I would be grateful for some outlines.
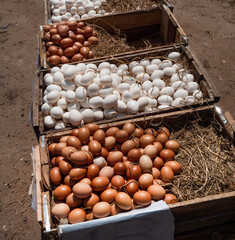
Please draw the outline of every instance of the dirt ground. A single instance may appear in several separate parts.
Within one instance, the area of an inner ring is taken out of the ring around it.
[[[0,122],[1,143],[0,148],[1,155],[0,162],[1,169],[0,176],[0,239],[42,239],[41,232],[36,219],[36,213],[31,208],[31,199],[28,194],[32,172],[32,162],[30,156],[32,146],[37,144],[37,140],[35,136],[29,120],[31,97],[32,81],[36,77],[37,37],[38,25],[43,24],[44,18],[43,1],[35,0],[1,0],[0,7],[0,54],[1,58],[0,65],[0,111],[1,115]],[[235,60],[235,30],[234,26],[235,20],[235,8],[233,0],[172,0],[175,16],[189,37],[189,43],[191,48],[208,72],[222,99],[219,104],[222,108],[223,112],[228,109],[235,118],[234,100],[235,102],[235,81],[234,76],[235,70],[234,66]],[[11,25],[6,29],[1,29],[9,24]]]

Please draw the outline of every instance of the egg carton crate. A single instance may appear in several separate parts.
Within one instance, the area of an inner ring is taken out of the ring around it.
[[[226,239],[223,237],[234,237],[235,209],[235,191],[228,192],[197,198],[168,205],[175,219],[175,239],[196,239],[195,237],[202,239],[215,239],[214,236],[220,239]],[[177,112],[165,113],[159,116],[149,116],[144,119],[142,118],[99,125],[100,129],[106,130],[111,127],[117,127],[121,128],[125,123],[130,122],[145,129],[154,126],[167,126],[173,134],[182,127],[183,128],[195,120],[199,120],[202,125],[208,125],[208,121],[213,121],[209,124],[216,124],[216,128],[219,132],[217,133],[218,137],[223,136],[223,141],[228,140],[227,144],[230,146],[230,153],[234,152],[235,128],[235,122],[229,112],[223,114],[217,106],[202,106],[195,111],[191,109],[183,110]],[[60,233],[58,226],[58,222],[54,221],[51,215],[51,207],[53,203],[51,184],[49,178],[49,173],[51,168],[48,147],[51,142],[58,142],[60,138],[71,133],[71,130],[60,132],[47,134],[40,137],[39,144],[35,147],[36,187],[37,220],[46,236],[54,236],[56,239]],[[87,228],[97,232],[105,226],[102,225],[98,226],[97,229],[92,228],[91,221],[85,222]],[[71,235],[76,239],[76,234],[79,234],[79,224],[77,224],[72,229]],[[154,220],[154,214],[146,207],[146,218]],[[132,226],[130,221],[124,219],[125,228]],[[106,227],[113,223],[107,219]],[[207,154],[203,150],[201,154]],[[223,160],[219,164],[224,165]],[[184,131],[191,131],[190,128]],[[111,235],[109,239],[113,239]]]
[[[164,59],[171,52],[176,51],[180,53],[181,55],[180,59],[184,60],[185,64],[186,64],[188,69],[194,77],[195,81],[199,84],[199,88],[203,95],[202,99],[198,101],[193,103],[189,103],[179,106],[171,106],[167,108],[151,110],[150,112],[139,112],[134,115],[128,115],[115,117],[111,119],[107,119],[99,121],[94,121],[97,123],[107,123],[129,119],[133,119],[139,117],[145,117],[151,115],[157,115],[168,112],[176,112],[182,109],[192,108],[195,109],[203,105],[211,105],[219,101],[220,98],[217,92],[212,83],[210,78],[205,70],[195,55],[193,55],[189,47],[178,46],[176,47],[166,47],[162,49],[147,51],[140,51],[137,53],[132,53],[128,55],[122,56],[115,56],[112,58],[106,60],[107,62],[119,65],[122,63],[129,63],[134,60],[149,59],[157,58]],[[51,71],[49,69],[45,70],[39,71],[39,77],[35,79],[34,84],[33,90],[32,115],[32,124],[35,130],[39,135],[48,133],[52,132],[61,131],[59,130],[46,128],[44,124],[44,120],[45,116],[41,108],[43,101],[45,87],[44,82],[44,75]],[[98,66],[104,60],[95,60],[90,62]],[[75,127],[71,125],[67,125],[65,130],[70,129]]]
[[[156,8],[161,4],[164,3],[169,6],[170,9],[173,10],[173,7],[169,1],[165,0],[149,0],[149,3],[143,3],[139,0],[139,4],[134,3],[130,8],[130,1],[124,1],[128,7],[126,9],[123,5],[120,10],[120,5],[124,3],[120,1],[118,2],[116,7],[114,3],[113,9],[111,9],[110,2],[114,2],[109,0],[73,0],[69,0],[65,1],[59,0],[44,0],[45,24],[49,24],[58,22],[63,21],[68,21],[70,17],[73,17],[75,20],[96,18],[94,17],[101,17],[105,15],[110,15],[119,14],[123,12],[137,12],[144,11]],[[60,20],[51,18],[56,15],[56,16],[60,16],[63,18]],[[61,15],[66,15],[67,12],[70,12],[71,15],[68,17]],[[88,6],[86,8],[85,6],[88,2]],[[56,14],[52,14],[54,9],[57,9],[53,12]],[[83,14],[87,14],[83,17],[82,16]],[[78,9],[80,7],[83,9]],[[99,14],[98,16],[95,14]],[[64,2],[65,4],[61,3]]]
[[[107,42],[111,40],[111,37],[120,37],[126,39],[126,45],[128,45],[130,50],[127,48],[116,54],[109,52],[108,54],[104,53],[104,55],[100,53],[100,56],[94,58],[101,59],[105,59],[114,55],[130,54],[130,52],[137,52],[142,49],[158,49],[163,46],[188,45],[188,39],[186,35],[173,14],[171,10],[171,6],[165,2],[153,9],[141,11],[136,11],[124,13],[108,15],[91,19],[85,19],[83,22],[87,25],[91,24],[96,25],[95,30],[99,32],[104,31],[110,35],[110,37]],[[40,68],[50,68],[46,61],[46,50],[44,36],[43,26],[40,26],[39,39],[39,48]],[[82,61],[85,62],[92,60],[90,59]],[[108,47],[102,45],[102,49]]]

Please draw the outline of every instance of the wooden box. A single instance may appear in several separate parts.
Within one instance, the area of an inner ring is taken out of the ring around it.
[[[235,217],[235,191],[218,194],[201,198],[181,202],[169,205],[175,219],[175,239],[233,239],[224,237],[234,236],[235,231],[234,227]],[[41,136],[39,144],[35,149],[36,163],[37,204],[37,218],[43,229],[48,234],[57,234],[55,226],[53,226],[51,216],[50,214],[51,198],[49,175],[50,168],[49,157],[47,147],[49,143],[56,141],[62,136],[69,134],[71,130],[64,132],[53,133]],[[231,144],[231,151],[234,151],[234,140],[235,122],[227,111],[224,116],[218,113],[213,106],[205,106],[197,109],[197,111],[190,109],[178,111],[177,113],[166,113],[159,115],[148,116],[144,119],[140,118],[133,119],[132,122],[144,128],[150,123],[168,126],[174,133],[174,127],[184,126],[189,122],[196,119],[200,119],[200,121],[208,121],[208,119],[215,119],[220,127],[220,134],[229,139]],[[126,121],[122,121],[99,125],[101,129],[106,129],[108,127],[115,126],[119,127],[126,123]]]
[[[150,39],[151,47],[153,49],[161,48],[163,46],[187,45],[188,41],[186,35],[175,18],[169,7],[165,2],[156,8],[148,10],[140,11],[136,11],[117,14],[113,14],[94,18],[83,21],[89,24],[94,24],[100,28],[103,29],[112,36],[118,35],[121,36],[125,36],[129,46],[132,46],[136,49],[146,49],[146,39]],[[49,66],[46,62],[46,53],[45,42],[43,41],[44,33],[41,25],[40,30],[40,62],[41,68],[48,68]],[[98,59],[105,59],[115,54],[111,52],[106,56],[102,56],[96,58]],[[85,62],[91,60],[83,60]]]
[[[204,96],[203,100],[198,104],[187,105],[180,107],[172,107],[165,109],[159,109],[153,112],[143,113],[139,113],[135,115],[127,115],[124,117],[115,118],[110,120],[104,120],[98,123],[106,123],[116,121],[124,120],[129,118],[144,117],[153,114],[160,114],[166,112],[170,112],[179,110],[183,108],[195,108],[201,105],[210,105],[214,103],[219,101],[219,97],[216,90],[213,86],[210,78],[196,57],[192,54],[191,50],[187,47],[179,46],[174,47],[165,47],[160,49],[156,49],[149,51],[139,51],[135,53],[132,53],[125,55],[114,56],[114,57],[107,60],[111,63],[120,64],[120,61],[127,63],[134,59],[139,59],[163,56],[167,56],[168,53],[175,50],[180,52],[182,57],[186,62],[191,72],[195,76],[195,81],[199,83],[202,92]],[[44,126],[44,118],[43,113],[41,110],[41,106],[43,103],[43,93],[45,88],[43,82],[43,76],[50,71],[48,70],[44,70],[39,72],[39,77],[34,81],[33,98],[33,125],[36,131],[42,134],[55,131],[57,130],[47,129]],[[93,63],[98,64],[104,60],[94,60]],[[71,126],[65,129],[71,129]]]

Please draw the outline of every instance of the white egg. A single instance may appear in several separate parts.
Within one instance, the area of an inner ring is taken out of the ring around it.
[[[171,85],[175,90],[180,89],[184,89],[186,85],[183,81],[175,81],[175,83],[174,81],[172,85]]]
[[[97,96],[99,93],[99,86],[98,85],[93,83],[94,84],[90,84],[87,89],[88,95],[91,97]]]
[[[152,86],[152,82],[150,81],[145,81],[142,85],[143,89],[147,92]]]
[[[192,96],[186,96],[184,102],[187,104],[191,104],[195,102],[195,98]]]
[[[53,78],[53,82],[54,84],[61,85],[62,81],[64,80],[64,76],[62,72],[58,71],[54,74]]]
[[[193,92],[193,97],[196,99],[201,100],[199,99],[203,98],[203,93],[199,90],[197,90]]]
[[[146,96],[142,96],[144,97],[140,97],[137,101],[137,102],[139,106],[139,111],[144,110],[145,107],[148,106],[149,102],[149,98]]]
[[[47,96],[47,102],[53,104],[57,102],[59,100],[60,96],[60,92],[56,90],[49,92]]]
[[[48,103],[47,96],[46,94],[43,98],[43,103]]]
[[[152,97],[153,98],[157,98],[159,95],[159,88],[157,87],[151,87],[148,91],[148,96]]]
[[[117,105],[118,97],[116,95],[112,94],[113,95],[110,95],[106,97],[105,98],[103,102],[103,106],[104,108],[109,109],[116,106]]]
[[[187,91],[183,89],[178,89],[174,94],[174,99],[181,97],[182,98],[186,98],[184,97],[188,96],[188,91]]]
[[[159,69],[158,65],[152,64],[150,66],[149,64],[146,68],[146,72],[151,75],[154,71]]]
[[[94,8],[95,6],[100,7],[102,5],[101,1],[95,1],[94,4]]]
[[[172,96],[174,93],[174,88],[172,87],[165,87],[161,89],[160,93],[161,95],[165,95]]]
[[[187,83],[195,81],[194,80],[194,76],[191,74],[185,74],[183,77],[183,81]]]
[[[65,125],[63,121],[60,121],[56,122],[56,123],[54,127],[54,129],[58,130],[66,128],[65,127]]]
[[[71,15],[72,13],[73,15],[77,13],[77,8],[73,6],[73,7],[70,8]]]
[[[161,70],[156,70],[152,73],[151,78],[151,80],[154,81],[156,79],[160,79],[164,77],[164,72]]]
[[[44,123],[47,128],[51,128],[54,127],[55,123],[56,123],[54,119],[49,115],[45,117],[44,122]]]
[[[69,90],[75,90],[76,87],[73,81],[71,81],[66,79],[62,81],[61,85],[63,89],[68,91]]]
[[[115,95],[119,98],[117,99],[121,99],[121,96],[119,92],[115,90],[113,92],[114,96]]]
[[[122,79],[121,78],[117,73],[112,73],[111,75],[113,80],[112,83],[112,87],[115,89],[117,89],[119,85],[120,84]]]
[[[64,15],[61,16],[61,21],[68,21],[69,19],[69,17],[68,16],[64,14]]]
[[[76,99],[79,101],[83,101],[87,96],[87,90],[83,87],[81,86],[77,88],[75,92],[76,96]]]
[[[128,74],[128,71],[126,71],[122,69],[118,69],[117,72],[118,75],[121,76]]]
[[[89,18],[88,14],[83,14],[81,17],[81,19],[85,19]]]
[[[61,119],[63,115],[63,109],[57,106],[53,107],[52,107],[50,111],[50,115],[54,118],[57,119]]]
[[[81,107],[79,102],[73,102],[69,103],[67,107],[68,111],[70,111],[74,109],[79,110],[80,110]]]
[[[53,3],[53,4],[55,8],[59,8],[60,4],[61,4],[59,0],[54,0]]]
[[[116,113],[115,109],[111,109],[113,108],[109,109],[104,109],[104,117],[107,119],[112,119],[117,117],[117,111]]]
[[[91,69],[96,71],[98,69],[96,65],[92,63],[90,63],[86,65],[87,67],[87,69]]]
[[[122,101],[126,102],[126,103],[131,100],[132,100],[132,95],[130,91],[124,91],[122,95]]]
[[[168,54],[168,58],[170,58],[174,60],[178,60],[179,56],[180,58],[180,53],[178,52],[170,52],[172,53]]]
[[[104,86],[111,87],[112,86],[112,82],[113,80],[111,75],[104,75],[100,77],[100,83]]]
[[[74,109],[73,108],[70,112],[69,116],[70,122],[72,125],[76,126],[80,125],[82,120],[83,120],[83,116],[78,110]]]
[[[76,86],[81,86],[81,83],[82,75],[76,75],[74,79],[74,82]]]
[[[127,106],[125,102],[121,100],[118,100],[116,108],[115,108],[117,112],[123,112],[121,113],[126,112]]]
[[[90,98],[89,102],[89,106],[92,108],[97,109],[95,108],[99,108],[103,106],[103,102],[104,100],[103,98],[99,96],[95,96],[95,97]]]
[[[91,11],[92,9],[93,11],[94,6],[93,2],[90,2],[84,6],[87,12]]]
[[[182,80],[180,79],[180,75],[176,73],[175,74],[171,76],[170,83],[172,84],[177,81],[178,81]]]
[[[158,100],[159,104],[164,105],[171,105],[173,101],[173,98],[171,96],[165,95],[160,95],[162,96],[158,97]]]
[[[73,17],[76,21],[80,20],[80,16],[78,14],[74,14],[76,15],[73,15]]]
[[[142,82],[148,81],[150,78],[149,74],[145,73],[141,73],[137,75],[136,78],[138,80]]]
[[[86,109],[81,113],[83,117],[83,121],[86,123],[94,122],[94,112],[90,109]]]
[[[56,16],[52,16],[51,19],[52,23],[58,23],[60,21],[58,17]]]
[[[102,110],[98,108],[96,109],[92,109],[94,114],[94,118],[96,122],[97,121],[103,120],[104,116],[104,114]]]
[[[60,98],[65,98],[65,95],[66,91],[62,90],[60,93]]]
[[[73,90],[69,90],[68,91],[67,90],[65,94],[65,98],[68,102],[72,102],[75,101],[75,96],[76,98],[75,92]]]
[[[130,100],[127,104],[127,112],[130,114],[137,114],[139,110],[139,103],[138,105],[137,101],[133,100]]]
[[[112,94],[113,92],[113,88],[111,87],[104,87],[99,90],[99,95],[103,98],[104,98]]]
[[[60,86],[53,84],[52,84],[48,86],[47,87],[46,89],[48,93],[52,91],[59,91],[60,92],[62,90]]]
[[[79,102],[82,108],[90,108],[89,103],[89,99],[87,96],[84,100]]]
[[[64,110],[66,109],[68,104],[65,98],[62,98],[58,100],[57,105],[59,107]]]
[[[170,77],[176,73],[176,69],[172,67],[165,67],[163,70],[165,76],[166,76]]]
[[[183,67],[182,66],[180,63],[176,63],[175,65],[174,63],[172,67],[176,69],[177,70]]]
[[[44,82],[45,86],[49,86],[49,85],[53,84],[53,76],[50,74],[46,74],[44,77]]]
[[[76,66],[76,74],[81,74],[81,75],[85,73],[87,69],[87,68],[86,64],[82,63],[78,63]]]
[[[130,61],[129,67],[131,71],[135,66],[140,66],[140,63],[137,61],[133,61],[131,63]]]
[[[62,117],[62,118],[64,122],[65,123],[69,124],[70,122],[70,117],[69,119],[70,112],[65,112]]]
[[[67,64],[64,64],[62,65],[60,70],[63,72],[66,70],[64,69],[66,69],[71,65]]]
[[[190,94],[199,89],[199,84],[196,82],[191,82],[187,83],[187,84],[185,88],[188,92]]]
[[[103,62],[98,65],[98,70],[101,71],[103,69],[107,69],[111,70],[111,64],[107,62]]]
[[[130,84],[126,83],[121,83],[118,87],[119,92],[122,93],[125,91],[129,91],[130,89]]]
[[[45,88],[44,92],[44,96],[45,96],[49,93]]]
[[[175,106],[180,106],[184,104],[184,102],[183,98],[179,97],[180,98],[176,98],[172,103],[172,106],[177,107]]]
[[[96,11],[94,10],[90,10],[88,13],[89,18],[90,17],[92,17],[96,16]]]
[[[105,167],[107,163],[106,160],[102,157],[96,157],[93,159],[93,163],[97,165],[97,167],[98,165],[100,169],[104,167],[104,165]]]
[[[88,71],[90,72],[87,72],[82,76],[81,81],[81,85],[84,86],[89,86],[93,81],[93,80],[96,76],[96,74],[92,71]]]
[[[109,69],[105,68],[106,69],[102,69],[99,74],[100,78],[101,77],[105,75],[111,75],[111,71]]]
[[[128,65],[126,64],[121,64],[118,66],[118,70],[121,70],[119,69],[126,71],[128,71]]]
[[[66,13],[67,11],[67,10],[66,6],[63,6],[59,7],[60,14],[62,15]]]
[[[95,77],[93,81],[93,83],[98,85],[99,87],[100,85],[100,77]]]
[[[157,79],[153,80],[152,84],[154,87],[158,87],[159,89],[159,90],[165,87],[165,82],[161,79]]]
[[[144,59],[140,61],[140,65],[144,66],[145,67],[149,66],[150,64],[150,60],[146,59]]]
[[[137,84],[132,84],[134,85],[131,85],[130,91],[132,95],[132,98],[135,99],[136,99],[140,96],[141,86]]]
[[[158,103],[156,99],[154,98],[152,98],[148,97],[149,105],[151,107],[156,107]]]
[[[158,109],[165,109],[170,107],[171,106],[167,105],[163,104],[165,105],[160,105],[159,104]]]
[[[134,66],[132,69],[132,73],[137,76],[138,74],[142,73],[143,74],[145,70],[143,66],[139,65],[138,66]]]
[[[45,114],[49,114],[52,107],[52,105],[48,103],[44,103],[41,107],[41,112],[42,110]]]
[[[163,70],[164,68],[168,67],[172,67],[173,64],[172,63],[170,60],[166,60],[162,61],[159,65],[159,68]]]
[[[83,0],[76,0],[75,5],[78,6],[76,7],[83,6]]]
[[[162,62],[161,61],[160,59],[154,59],[152,60],[151,61],[151,65],[158,65]]]
[[[72,65],[68,66],[63,72],[65,80],[66,79],[71,80],[75,77],[76,73],[76,66]]]

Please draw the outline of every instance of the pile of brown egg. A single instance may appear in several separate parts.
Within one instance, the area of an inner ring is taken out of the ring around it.
[[[98,44],[97,32],[90,26],[86,26],[85,22],[68,21],[70,22],[62,22],[52,25],[47,25],[43,26],[43,30],[45,33],[44,37],[46,50],[47,63],[53,66],[55,66],[59,64],[63,64],[71,62],[78,62],[84,59],[90,59],[94,58],[94,53],[90,50],[89,46]]]
[[[156,130],[151,128],[144,130],[139,127],[135,127],[132,123],[127,123],[120,129],[116,127],[110,127],[105,131],[92,122],[79,129],[74,129],[69,136],[65,136],[61,137],[58,143],[51,143],[48,147],[51,159],[50,181],[54,188],[53,194],[55,203],[51,211],[53,215],[59,219],[64,218],[68,218],[68,223],[77,223],[97,218],[101,218],[138,208],[150,205],[152,201],[164,200],[168,204],[177,202],[177,197],[170,193],[167,193],[163,186],[173,181],[174,175],[179,173],[181,169],[181,164],[174,160],[175,154],[179,149],[179,144],[174,140],[169,140],[170,134],[169,130],[165,126]]]

